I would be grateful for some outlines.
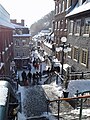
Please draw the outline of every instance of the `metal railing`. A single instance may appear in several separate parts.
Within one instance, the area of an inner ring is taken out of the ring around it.
[[[75,96],[77,97],[66,98],[62,98],[58,97],[60,98],[53,100],[49,100],[48,98],[47,103],[47,115],[49,111],[48,112],[50,103],[57,102],[58,106],[58,120],[59,120],[60,116],[59,113],[60,115],[60,104],[62,101],[66,101],[67,102],[71,100],[77,100],[77,104],[78,102],[80,103],[79,108],[80,106],[79,119],[80,120],[82,120],[82,115],[83,103],[85,102],[84,99],[88,100],[86,99],[89,98],[90,98],[90,95],[83,95],[83,94],[89,92],[90,94],[90,91],[86,91],[82,93],[80,93],[82,92],[78,93],[78,95]],[[78,96],[80,94],[82,94],[82,95],[83,96]],[[78,104],[77,105],[78,108]]]

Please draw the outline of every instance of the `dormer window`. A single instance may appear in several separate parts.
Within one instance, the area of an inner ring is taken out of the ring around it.
[[[82,5],[86,0],[80,0],[79,1],[79,5]],[[90,3],[90,0],[87,0],[88,3],[89,1]]]
[[[83,1],[84,0],[79,0],[79,5],[82,5]]]

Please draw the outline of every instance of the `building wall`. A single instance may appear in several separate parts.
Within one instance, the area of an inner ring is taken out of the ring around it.
[[[10,20],[10,16],[8,12],[6,11],[2,5],[0,5],[0,76],[1,74],[8,75],[10,74],[10,63],[13,58],[13,27],[11,27]]]
[[[74,15],[68,17],[69,24],[67,25],[69,25],[68,28],[68,41],[71,45],[72,50],[71,53],[68,54],[68,57],[67,62],[72,66],[72,70],[75,71],[90,71],[90,23],[89,25],[90,21],[90,10],[87,10],[89,11],[85,11]]]
[[[30,58],[31,46],[30,48],[31,36],[30,34],[23,34],[21,35],[13,35],[14,47],[14,59],[16,63],[16,67],[18,68],[22,68],[22,66],[27,66]]]
[[[53,25],[54,27],[54,42],[55,42],[57,47],[59,47],[61,43],[61,39],[62,37],[66,37],[67,39],[67,23],[68,23],[66,18],[65,17],[69,9],[72,4],[73,3],[74,4],[75,4],[75,0],[72,0],[74,1],[72,2],[73,1],[71,0],[54,0],[55,2],[55,20],[53,24],[55,25]],[[56,57],[59,58],[57,59],[61,61],[62,59],[62,53],[60,52],[56,52]]]

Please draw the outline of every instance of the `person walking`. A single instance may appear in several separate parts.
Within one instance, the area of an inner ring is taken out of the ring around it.
[[[34,72],[33,75],[33,85],[35,85],[36,74]]]
[[[28,63],[28,70],[31,71],[32,67],[31,69],[31,65],[32,64]]]
[[[27,75],[30,85],[31,83],[32,73],[29,71]]]
[[[37,85],[38,85],[40,77],[39,73],[37,72],[36,71],[36,75]]]
[[[25,82],[27,79],[26,72],[24,71],[21,73],[23,84],[25,84]]]

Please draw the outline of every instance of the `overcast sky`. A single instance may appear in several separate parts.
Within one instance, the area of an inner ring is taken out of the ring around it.
[[[41,18],[45,15],[49,13],[50,11],[54,10],[54,6],[55,6],[54,0],[0,0],[0,3],[6,10],[10,15],[10,18],[13,19],[17,19],[19,23],[21,19],[24,19],[25,21],[25,26],[26,24],[29,28],[31,24],[32,24]]]

